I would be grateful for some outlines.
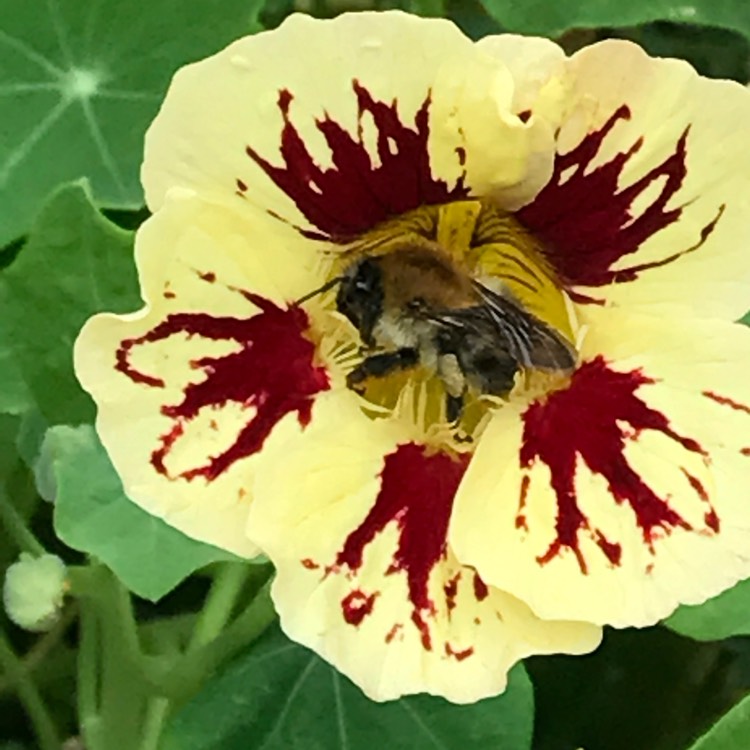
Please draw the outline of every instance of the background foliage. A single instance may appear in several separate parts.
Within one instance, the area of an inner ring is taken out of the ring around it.
[[[76,750],[267,750],[389,747],[397,749],[600,750],[746,750],[750,740],[750,583],[746,582],[700,607],[682,608],[662,626],[641,631],[608,631],[602,648],[587,657],[536,657],[515,669],[505,695],[463,708],[424,695],[376,706],[324,662],[280,634],[268,596],[269,565],[248,565],[217,549],[191,541],[129,503],[93,429],[94,407],[77,385],[72,372],[71,344],[84,319],[97,310],[131,311],[140,303],[132,261],[133,232],[146,217],[138,177],[143,134],[176,67],[216,51],[235,37],[277,25],[295,6],[291,0],[85,0],[2,0],[0,14],[0,569],[6,569],[21,552],[55,552],[69,564],[71,596],[53,630],[38,636],[19,630],[0,612],[0,750]],[[553,36],[569,51],[604,37],[629,37],[656,55],[685,57],[707,76],[750,79],[750,5],[743,0],[402,0],[297,0],[296,9],[327,17],[349,8],[400,8],[427,15],[448,15],[474,38],[505,30]]]

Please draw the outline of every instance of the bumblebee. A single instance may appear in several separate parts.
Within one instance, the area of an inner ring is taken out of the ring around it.
[[[365,357],[348,376],[346,385],[357,391],[368,378],[379,378],[420,364],[437,373],[446,393],[446,415],[449,422],[459,422],[468,388],[472,388],[482,394],[505,396],[513,387],[516,374],[525,368],[567,372],[574,367],[576,354],[572,346],[552,328],[529,312],[509,292],[493,290],[459,268],[452,258],[437,245],[430,247],[404,245],[381,255],[365,255],[351,262],[341,276],[324,285],[326,289],[338,284],[336,307],[356,328],[362,340]]]

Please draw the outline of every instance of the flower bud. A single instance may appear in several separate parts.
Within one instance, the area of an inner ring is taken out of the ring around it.
[[[49,554],[35,557],[27,553],[22,553],[18,561],[10,566],[6,573],[3,589],[3,602],[9,618],[18,626],[31,631],[39,632],[47,630],[54,624],[57,619],[67,587],[65,565],[59,557]]]

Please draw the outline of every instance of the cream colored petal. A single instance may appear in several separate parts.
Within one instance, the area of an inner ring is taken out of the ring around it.
[[[75,372],[98,406],[97,430],[121,478],[127,495],[137,504],[192,537],[249,557],[258,551],[243,533],[250,502],[252,468],[267,433],[288,413],[305,423],[314,394],[329,387],[328,373],[315,361],[314,344],[306,338],[308,319],[300,308],[287,309],[288,301],[319,285],[313,253],[302,254],[299,243],[312,244],[263,215],[252,222],[232,211],[184,195],[168,201],[138,232],[135,246],[145,308],[129,315],[99,314],[88,321],[75,344]]]
[[[483,39],[477,46],[473,57],[462,60],[447,60],[439,70],[432,91],[432,162],[438,169],[449,170],[458,148],[466,182],[474,195],[492,197],[503,209],[514,210],[531,200],[548,181],[552,173],[554,150],[554,133],[546,119],[534,116],[527,103],[535,98],[531,71],[523,70],[515,59],[515,70],[507,66],[496,48],[485,44]],[[540,68],[545,68],[548,58],[538,60]],[[532,55],[540,51],[535,48],[528,51]]]
[[[157,209],[170,186],[189,187],[213,199],[257,206],[310,234],[348,240],[372,228],[376,223],[426,204],[442,203],[472,195],[493,195],[509,209],[528,201],[550,176],[554,141],[549,123],[537,117],[526,123],[513,108],[518,92],[513,77],[500,58],[482,52],[448,20],[420,18],[395,12],[345,14],[327,22],[294,14],[276,30],[241,39],[213,57],[182,69],[175,77],[161,111],[147,135],[142,174],[149,206]]]
[[[238,40],[219,54],[178,71],[161,111],[148,133],[142,175],[150,208],[159,208],[166,191],[173,185],[187,186],[220,199],[253,203],[308,231],[337,236],[357,235],[388,216],[466,193],[456,181],[461,173],[458,156],[454,153],[448,177],[431,169],[427,146],[430,127],[430,89],[442,60],[473,55],[473,44],[451,22],[393,12],[345,14],[327,22],[295,13],[277,29]]]
[[[485,580],[525,600],[540,617],[577,619],[618,626],[649,625],[670,614],[680,603],[699,604],[750,574],[750,384],[745,376],[750,365],[750,330],[724,322],[639,316],[587,307],[582,362],[568,387],[530,405],[518,401],[500,409],[486,431],[459,490],[449,538],[459,560],[476,567]]]
[[[508,34],[484,37],[476,43],[477,49],[492,59],[512,80],[512,101],[505,107],[520,119],[504,118],[504,130],[502,134],[495,128],[495,139],[502,139],[503,144],[519,158],[519,167],[515,172],[516,182],[512,184],[496,184],[507,169],[495,162],[484,162],[486,172],[495,171],[495,175],[489,175],[490,188],[486,192],[491,193],[500,206],[508,210],[515,210],[531,201],[549,181],[552,175],[555,150],[554,133],[560,103],[564,97],[565,71],[566,56],[554,42],[546,39]],[[489,133],[485,147],[489,146],[491,152],[498,149]],[[477,161],[481,161],[480,149],[476,149]]]
[[[551,89],[544,115],[558,128],[556,169],[550,184],[518,215],[546,244],[549,256],[564,280],[581,294],[623,306],[657,308],[663,304],[687,303],[696,314],[736,319],[746,311],[750,294],[750,254],[746,252],[750,231],[746,218],[750,207],[750,154],[743,129],[736,124],[750,120],[750,91],[736,83],[702,78],[684,61],[650,58],[635,44],[610,39],[577,52],[568,62],[564,99]]]
[[[286,634],[318,652],[362,688],[373,700],[386,700],[417,692],[430,692],[462,704],[504,691],[508,670],[518,660],[533,653],[584,653],[596,647],[601,636],[598,627],[581,623],[540,621],[523,602],[482,582],[471,568],[458,564],[445,539],[454,493],[465,466],[444,454],[429,454],[424,447],[410,442],[398,424],[365,418],[351,394],[332,391],[316,400],[314,420],[304,432],[291,418],[284,421],[271,437],[258,466],[248,527],[250,536],[269,556],[278,570],[272,593]]]
[[[485,37],[477,42],[477,49],[503,63],[513,77],[514,83],[513,112],[528,112],[528,119],[539,115],[548,116],[539,107],[549,106],[550,101],[554,100],[553,90],[561,91],[565,74],[566,56],[562,49],[549,39],[508,34],[503,34]]]

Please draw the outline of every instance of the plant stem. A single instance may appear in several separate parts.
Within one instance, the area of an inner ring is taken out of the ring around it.
[[[146,717],[144,722],[143,735],[139,750],[158,750],[159,746],[159,742],[164,723],[167,717],[170,705],[169,700],[163,697],[154,697],[149,700],[146,712]]]
[[[36,556],[40,556],[46,554],[46,550],[36,538],[29,528],[28,525],[15,508],[4,491],[0,489],[0,520],[10,536],[21,551],[28,552]]]
[[[219,568],[200,614],[187,649],[187,653],[191,653],[207,644],[216,638],[224,628],[229,620],[243,586],[248,577],[249,567],[246,563],[225,562],[219,564]]]
[[[167,696],[175,703],[182,703],[190,698],[200,687],[207,675],[259,637],[275,619],[275,611],[270,596],[270,582],[267,582],[248,606],[219,636],[209,643],[191,653],[187,653],[156,685],[160,694]]]
[[[76,617],[77,609],[75,605],[70,605],[63,610],[59,619],[49,631],[41,636],[20,661],[25,672],[31,676],[50,652],[57,645]],[[6,676],[0,678],[0,697],[10,689],[15,687],[12,680]]]
[[[80,606],[78,655],[77,666],[77,705],[79,728],[86,748],[93,750],[102,746],[99,740],[100,724],[98,701],[98,683],[100,640],[99,628],[93,603],[88,601],[81,601]]]
[[[24,668],[22,663],[9,642],[4,632],[0,629],[0,664],[5,672],[16,684],[19,698],[28,716],[39,745],[40,750],[60,750],[62,741],[57,727],[34,681]]]
[[[82,612],[92,617],[96,641],[81,644],[82,655],[79,667],[79,679],[82,695],[79,704],[79,719],[86,738],[86,750],[109,750],[115,746],[120,750],[134,750],[140,746],[140,735],[133,729],[143,725],[148,697],[148,681],[146,660],[141,651],[131,600],[128,592],[109,570],[103,566],[70,568],[71,593],[80,597]],[[88,661],[84,661],[83,653],[89,653]],[[82,637],[87,635],[84,627]]]

